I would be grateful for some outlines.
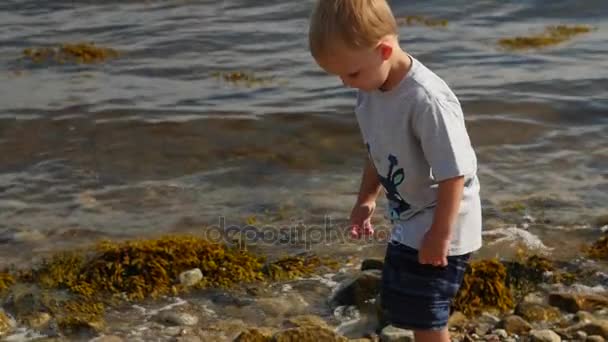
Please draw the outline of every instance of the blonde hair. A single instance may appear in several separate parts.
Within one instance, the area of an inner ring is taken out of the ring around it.
[[[348,48],[356,49],[373,47],[384,37],[388,35],[397,35],[397,26],[396,21],[386,0],[317,0],[310,22],[309,35],[309,45],[311,53],[315,58],[326,55],[330,49],[337,42]]]

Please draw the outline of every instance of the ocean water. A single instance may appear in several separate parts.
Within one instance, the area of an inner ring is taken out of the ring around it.
[[[353,112],[355,91],[342,87],[339,79],[323,74],[307,51],[307,20],[313,1],[276,0],[168,1],[61,1],[5,0],[0,6],[0,264],[26,262],[57,250],[82,247],[100,238],[124,239],[179,232],[206,233],[209,226],[267,224],[281,230],[294,225],[321,226],[338,233],[344,230],[357,191],[365,153]],[[507,253],[531,238],[539,240],[555,258],[577,255],[579,246],[599,236],[599,216],[607,214],[608,183],[608,2],[599,0],[575,1],[392,1],[395,16],[420,15],[449,21],[447,27],[401,26],[400,39],[403,47],[447,81],[463,103],[469,132],[478,155],[485,218],[488,243],[481,255]],[[92,65],[33,63],[23,58],[22,49],[86,41],[121,51],[119,58]],[[507,51],[498,45],[498,39],[542,32],[547,25],[591,25],[595,30],[553,47],[523,51]],[[248,71],[266,82],[254,84],[227,82],[216,73]],[[329,238],[318,246],[333,245],[332,251],[350,254],[362,246]],[[300,250],[278,237],[266,246],[266,252],[296,252]],[[382,199],[374,222],[390,230],[382,213]],[[368,254],[381,255],[382,244],[375,244]]]

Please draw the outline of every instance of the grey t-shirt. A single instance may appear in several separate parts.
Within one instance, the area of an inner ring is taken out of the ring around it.
[[[394,226],[390,238],[418,250],[425,234],[432,225],[438,192],[438,182],[461,175],[465,176],[465,186],[459,213],[453,227],[449,255],[459,255],[475,251],[481,247],[481,207],[479,193],[480,184],[476,175],[477,161],[466,128],[460,103],[454,94],[443,80],[417,60],[412,57],[412,67],[402,81],[390,91],[359,92],[355,111],[362,135],[370,156],[378,172],[388,200],[388,214]]]

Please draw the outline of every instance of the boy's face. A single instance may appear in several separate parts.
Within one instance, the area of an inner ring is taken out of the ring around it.
[[[317,60],[317,62],[326,72],[340,77],[344,85],[350,87],[366,91],[370,91],[375,90],[381,87],[387,79],[390,67],[387,61],[393,50],[385,45],[381,44],[375,48],[367,50],[354,50],[346,48],[337,48],[331,56]]]

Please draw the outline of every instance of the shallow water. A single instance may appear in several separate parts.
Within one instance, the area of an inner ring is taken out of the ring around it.
[[[57,250],[80,247],[104,237],[121,239],[179,232],[207,233],[210,225],[268,225],[285,230],[299,223],[341,233],[357,192],[364,151],[352,110],[355,93],[320,71],[306,50],[307,17],[313,1],[105,1],[8,1],[0,3],[0,207],[0,265],[25,263]],[[511,256],[517,248],[538,237],[552,258],[569,258],[580,254],[579,245],[593,241],[599,233],[596,217],[607,213],[608,189],[608,28],[608,1],[468,1],[461,0],[412,3],[394,2],[396,16],[417,14],[450,20],[446,28],[416,26],[400,28],[402,46],[446,80],[463,102],[470,134],[478,155],[487,230],[500,228],[500,234],[490,234],[479,256]],[[75,41],[90,41],[122,51],[122,57],[96,65],[35,65],[21,58],[22,49]],[[556,46],[540,50],[512,52],[497,47],[498,39],[539,32],[547,25],[586,24],[597,29]],[[333,239],[318,241],[313,250],[336,256],[382,256],[382,243],[365,246]],[[249,87],[224,81],[213,73],[247,70],[270,82]],[[278,236],[260,249],[271,254],[301,252],[304,246],[287,243]],[[526,210],[509,214],[501,211],[509,201],[526,203]],[[376,224],[389,229],[379,209]],[[526,226],[525,213],[536,219]],[[520,235],[514,226],[531,234]]]

